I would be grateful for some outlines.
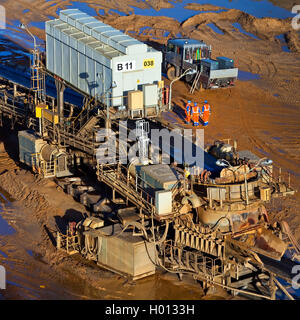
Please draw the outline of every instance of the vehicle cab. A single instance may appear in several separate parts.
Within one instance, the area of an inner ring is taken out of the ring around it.
[[[199,65],[202,59],[211,59],[211,46],[209,46],[201,40],[192,39],[184,38],[177,38],[175,39],[169,39],[167,45],[165,53],[165,57],[164,61],[166,70],[172,67],[176,69],[176,76],[184,71],[189,68],[197,70],[197,65]]]

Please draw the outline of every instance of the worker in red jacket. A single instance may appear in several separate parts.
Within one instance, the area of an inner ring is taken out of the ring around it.
[[[191,112],[192,110],[191,101],[188,101],[185,108],[186,118],[186,122],[189,124],[191,121]]]
[[[199,119],[200,113],[200,109],[195,101],[193,108],[192,106],[192,115],[193,125],[195,126],[199,126]]]
[[[210,105],[209,105],[207,100],[205,100],[204,103],[203,108],[202,106],[201,118],[203,122],[203,126],[207,126],[209,122],[209,118],[211,114],[211,109]]]

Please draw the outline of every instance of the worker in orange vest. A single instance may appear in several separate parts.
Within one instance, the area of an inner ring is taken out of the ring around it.
[[[186,112],[186,122],[189,123],[190,123],[191,119],[191,110],[192,112],[191,108],[192,109],[191,105],[191,101],[188,101],[186,105],[185,114]]]
[[[207,126],[209,122],[209,117],[211,114],[211,109],[210,105],[209,105],[207,100],[205,100],[204,103],[203,108],[202,106],[201,118],[203,122],[203,126]]]
[[[200,113],[200,109],[195,101],[193,108],[192,106],[192,115],[193,125],[195,126],[199,126],[199,119]]]

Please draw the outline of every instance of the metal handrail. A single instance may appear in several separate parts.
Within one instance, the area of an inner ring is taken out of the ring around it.
[[[165,259],[167,253],[169,253],[171,259],[175,260],[182,270],[182,268],[191,271],[195,273],[203,272],[207,276],[213,278],[218,275],[222,275],[223,265],[223,261],[219,258],[214,258],[206,256],[201,253],[198,253],[186,250],[180,247],[175,245],[173,240],[169,240],[165,242],[163,254]],[[191,262],[187,257],[192,257],[195,259]],[[217,261],[220,262],[220,266],[217,266]],[[178,252],[178,254],[175,253]]]
[[[118,179],[113,181],[112,184],[116,185],[119,181],[127,185],[127,191],[129,191],[136,199],[140,201],[145,205],[150,206],[150,210],[156,211],[156,209],[154,205],[154,198],[151,194],[146,191],[141,187],[136,184],[133,184],[128,178],[128,168],[125,166],[119,163],[118,165],[120,169],[123,169],[125,172],[125,174],[121,172],[123,170],[118,171]],[[109,168],[110,172],[115,171],[114,168],[110,168],[113,166],[114,167],[116,166],[111,164],[101,165],[98,162],[98,175],[100,174],[105,176],[105,171],[109,171],[104,169],[105,167]]]

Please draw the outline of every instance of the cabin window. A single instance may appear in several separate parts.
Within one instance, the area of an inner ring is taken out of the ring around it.
[[[183,48],[181,47],[176,47],[176,51],[175,51],[178,55],[182,56],[183,52]]]
[[[201,51],[201,58],[204,59],[210,59],[210,50],[207,48],[203,48]]]
[[[175,46],[173,44],[169,43],[167,47],[167,51],[170,52],[175,52]]]
[[[197,61],[201,59],[201,49],[199,48],[195,48],[193,54],[193,60],[196,60]]]
[[[189,61],[192,59],[192,49],[190,48],[185,48],[185,53],[184,60]]]

